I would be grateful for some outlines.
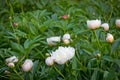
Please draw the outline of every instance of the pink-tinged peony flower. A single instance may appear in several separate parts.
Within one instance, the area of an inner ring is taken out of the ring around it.
[[[69,15],[65,15],[61,17],[64,19],[67,19],[71,16]]]
[[[101,20],[88,20],[87,23],[88,28],[91,29],[95,29],[99,28],[101,24]]]
[[[45,61],[45,62],[48,66],[52,66],[54,63],[54,61],[52,57],[47,57]]]
[[[115,23],[118,28],[120,28],[120,19],[117,19]]]
[[[109,26],[108,23],[104,23],[100,26],[103,27],[105,31],[108,31],[109,30]]]
[[[18,23],[14,22],[13,25],[15,27],[19,26],[18,25]]]
[[[16,56],[12,56],[6,59],[6,63],[14,63],[18,62],[18,58]]]
[[[112,43],[114,40],[114,38],[112,34],[108,33],[107,32],[107,37],[106,38],[107,42],[108,42]]]
[[[60,36],[57,36],[48,38],[47,37],[47,41],[48,45],[53,46],[57,44],[57,42],[60,42]]]
[[[26,72],[30,71],[32,69],[33,65],[33,64],[32,60],[28,59],[26,59],[22,66],[23,71]]]

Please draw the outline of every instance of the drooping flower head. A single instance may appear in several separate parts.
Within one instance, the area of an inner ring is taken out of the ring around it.
[[[95,29],[99,28],[101,24],[101,20],[88,20],[87,23],[88,28],[91,29]]]
[[[16,56],[12,56],[6,59],[6,63],[13,63],[18,62],[18,58]]]
[[[109,30],[109,26],[108,23],[104,23],[100,26],[103,27],[105,31],[108,31]]]
[[[114,38],[112,34],[108,33],[107,32],[107,37],[106,38],[107,42],[108,42],[112,43],[114,40]]]
[[[60,40],[60,36],[55,36],[57,37],[53,37],[47,38],[47,42],[50,46],[55,45],[58,43],[56,42],[60,42],[61,38]]]
[[[120,28],[120,19],[117,19],[115,23],[118,28]]]

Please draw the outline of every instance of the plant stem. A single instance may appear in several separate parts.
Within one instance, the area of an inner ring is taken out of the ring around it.
[[[94,34],[95,34],[97,40],[97,44],[100,49],[100,45],[99,40],[97,35],[96,30],[94,30]]]
[[[19,76],[21,80],[24,80],[24,78],[20,76],[18,72],[17,73],[16,69],[13,69],[14,72]]]
[[[55,70],[64,78],[65,78],[64,75],[59,71],[61,70],[58,70],[54,65]]]

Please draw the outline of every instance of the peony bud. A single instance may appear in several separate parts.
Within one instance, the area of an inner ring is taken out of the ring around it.
[[[117,19],[115,23],[118,28],[120,28],[120,19]]]
[[[18,23],[14,22],[13,25],[15,27],[19,26],[18,25]]]
[[[101,56],[101,54],[99,53],[96,55],[99,59]]]
[[[10,16],[9,19],[10,20],[13,18]]]
[[[54,63],[54,61],[52,57],[47,57],[45,61],[45,62],[48,66],[52,66]]]
[[[6,70],[5,71],[4,73],[6,74],[10,74],[10,71]]]
[[[101,20],[88,20],[87,23],[88,28],[90,29],[94,29],[99,28],[101,24]]]
[[[112,43],[114,40],[114,38],[112,34],[108,33],[106,38],[107,42],[108,42]]]
[[[109,26],[108,23],[105,23],[100,26],[103,27],[105,31],[108,31],[109,30]]]
[[[70,40],[66,39],[65,38],[64,42],[66,45],[70,44]]]
[[[69,15],[65,15],[61,17],[64,19],[67,19],[71,16]]]
[[[28,59],[26,59],[22,66],[23,71],[26,72],[30,71],[32,69],[33,65],[33,64],[32,60]]]
[[[15,67],[14,63],[8,63],[8,65],[7,63],[8,67],[13,68]]]

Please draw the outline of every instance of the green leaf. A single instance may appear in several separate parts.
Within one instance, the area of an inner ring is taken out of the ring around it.
[[[91,80],[97,80],[98,70],[99,69],[95,69],[92,75]]]
[[[36,72],[38,68],[37,69],[39,62],[39,60],[36,60],[34,63],[32,70],[32,74],[35,75],[35,71]]]
[[[117,39],[112,46],[112,52],[114,52],[118,49],[120,49],[120,39]]]
[[[108,61],[108,62],[112,62],[113,60],[113,58],[109,56],[103,56],[102,59]]]

